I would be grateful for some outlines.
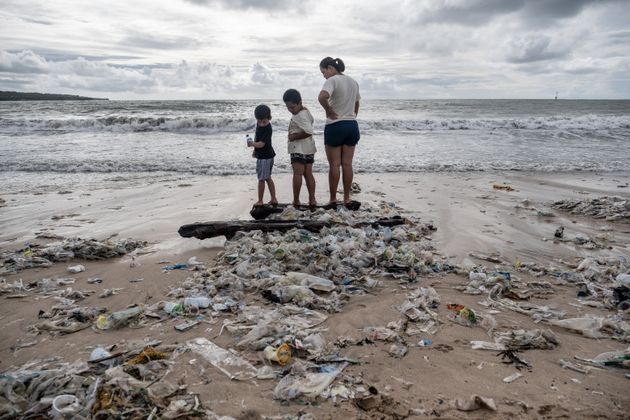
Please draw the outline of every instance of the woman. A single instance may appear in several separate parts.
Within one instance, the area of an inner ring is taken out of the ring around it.
[[[326,123],[324,133],[324,140],[326,153],[329,164],[329,176],[330,204],[334,205],[337,201],[336,193],[340,177],[340,166],[343,174],[344,202],[347,206],[350,202],[350,190],[353,179],[353,168],[352,164],[355,147],[361,137],[356,117],[358,113],[360,96],[358,83],[350,77],[343,74],[345,66],[342,60],[338,58],[325,57],[320,63],[320,71],[326,80],[318,97],[319,102],[326,112]]]

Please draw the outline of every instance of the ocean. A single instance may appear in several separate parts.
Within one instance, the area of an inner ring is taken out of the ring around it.
[[[255,162],[243,138],[255,130],[254,107],[260,103],[267,103],[272,109],[273,143],[276,153],[274,172],[290,172],[289,157],[286,150],[286,134],[290,115],[281,101],[231,100],[210,101],[64,101],[0,102],[0,181],[3,193],[33,192],[67,188],[78,183],[94,186],[108,186],[124,181],[132,183],[150,183],[168,179],[183,179],[196,175],[224,175],[255,174]],[[362,137],[356,151],[354,162],[356,172],[497,171],[566,172],[577,171],[605,172],[630,171],[630,101],[580,100],[363,100],[358,118]],[[323,141],[324,113],[315,101],[304,101],[315,117],[316,142],[318,149],[314,171],[327,172]]]

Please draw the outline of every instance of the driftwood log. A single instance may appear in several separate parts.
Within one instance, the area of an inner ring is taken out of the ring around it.
[[[285,232],[295,228],[299,228],[308,230],[312,232],[319,232],[322,228],[337,225],[344,225],[344,223],[329,221],[307,220],[257,220],[253,221],[220,221],[188,224],[180,227],[178,232],[181,236],[186,238],[193,237],[199,239],[205,239],[220,236],[224,236],[228,239],[232,238],[239,231],[244,232],[258,230],[265,232],[273,232],[271,231]],[[352,226],[358,227],[371,226],[393,226],[400,225],[405,223],[405,218],[398,217],[382,218],[374,221],[358,223]]]
[[[293,205],[291,204],[282,203],[280,204],[272,205],[268,204],[260,205],[254,205],[249,214],[256,220],[266,219],[269,215],[276,213],[281,213],[286,208]],[[360,209],[361,203],[353,200],[346,204],[341,202],[331,203],[324,205],[303,205],[297,206],[297,209],[303,211],[313,211],[320,208],[325,210],[336,209],[343,206],[352,211]]]

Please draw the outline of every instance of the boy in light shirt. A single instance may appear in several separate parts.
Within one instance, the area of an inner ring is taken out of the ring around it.
[[[300,194],[302,183],[302,178],[304,178],[308,192],[309,197],[308,202],[310,206],[316,206],[315,189],[316,185],[312,170],[316,149],[313,137],[313,117],[309,110],[302,105],[302,99],[300,93],[294,89],[288,89],[283,96],[283,100],[287,108],[292,115],[288,128],[288,151],[290,156],[293,173],[292,185],[293,189],[293,205],[298,206],[301,204],[300,199]]]

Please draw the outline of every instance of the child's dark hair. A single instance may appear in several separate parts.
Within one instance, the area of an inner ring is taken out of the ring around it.
[[[294,89],[287,89],[283,95],[283,102],[287,103],[287,102],[295,104],[299,104],[302,100],[301,96],[298,90]]]
[[[255,117],[257,120],[264,119],[271,119],[271,112],[270,108],[266,105],[259,105],[255,108],[254,113]]]
[[[339,58],[326,57],[320,61],[320,68],[326,68],[330,66],[334,67],[339,73],[343,73],[344,70],[345,72],[345,65],[343,61]]]

